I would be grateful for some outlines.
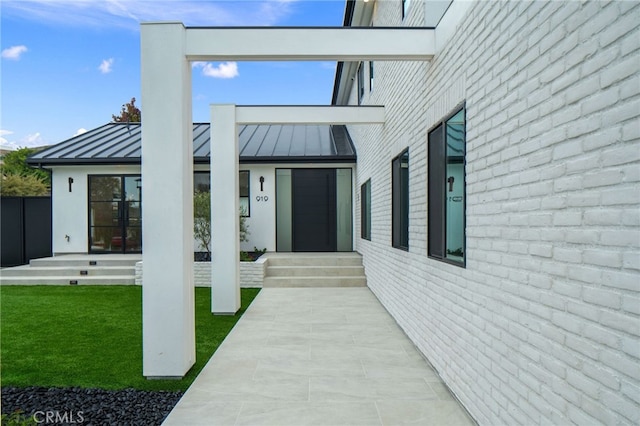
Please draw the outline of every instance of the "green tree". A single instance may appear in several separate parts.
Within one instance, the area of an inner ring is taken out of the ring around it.
[[[37,151],[30,148],[22,148],[5,154],[0,170],[1,179],[0,184],[0,194],[6,196],[35,196],[48,195],[50,191],[50,175],[47,171],[29,166],[26,161],[29,156]]]
[[[119,115],[112,115],[113,122],[141,122],[141,113],[140,109],[135,106],[136,97],[133,97],[130,102],[123,105]]]
[[[25,147],[6,153],[3,158],[3,163],[0,167],[3,175],[19,175],[24,176],[31,175],[35,176],[43,181],[47,184],[50,184],[50,176],[47,171],[29,166],[26,161],[29,156],[37,152],[35,149]]]
[[[45,196],[49,194],[49,186],[43,181],[34,175],[4,174],[3,173],[0,184],[0,195],[5,196]]]
[[[196,239],[209,255],[211,254],[211,209],[210,192],[206,191],[197,191],[194,195],[194,235]]]
[[[209,191],[196,191],[194,195],[194,236],[207,253],[210,259],[211,251],[211,197]],[[248,241],[248,225],[246,222],[246,218],[241,210],[239,214],[240,227],[239,236],[240,241]]]

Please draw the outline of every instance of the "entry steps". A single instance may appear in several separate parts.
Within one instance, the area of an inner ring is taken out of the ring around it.
[[[283,287],[366,287],[366,279],[361,254],[350,252],[346,253],[269,253],[263,286],[264,288]]]
[[[0,285],[135,285],[135,264],[141,260],[141,255],[116,255],[107,254],[103,255],[63,255],[31,260],[29,265],[0,269]]]

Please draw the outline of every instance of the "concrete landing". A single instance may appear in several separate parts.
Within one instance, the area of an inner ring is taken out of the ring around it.
[[[404,424],[429,425],[474,425],[472,420],[368,288],[264,288],[165,421],[163,425],[328,425],[381,425]]]

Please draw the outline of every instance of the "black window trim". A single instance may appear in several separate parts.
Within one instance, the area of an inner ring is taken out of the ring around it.
[[[357,70],[357,89],[358,105],[361,105],[364,99],[365,90],[364,89],[364,62],[360,62],[360,63]]]
[[[392,233],[392,247],[405,251],[409,251],[409,219],[410,205],[409,198],[406,199],[408,204],[406,215],[407,213],[407,242],[406,246],[402,245],[402,241],[396,244],[396,235],[394,231],[396,224],[396,212],[394,206],[394,200],[396,197],[394,190],[395,190],[394,179],[394,169],[396,161],[400,161],[401,157],[405,155],[409,156],[409,146],[401,151],[398,155],[393,158],[392,163],[391,196],[392,198],[391,202],[392,218]],[[398,195],[401,202],[402,200],[401,195]],[[401,235],[397,238],[401,240]],[[409,176],[407,176],[407,180],[409,181]],[[403,208],[400,205],[399,209]],[[401,186],[399,189],[402,190]],[[410,196],[407,194],[408,198]],[[407,193],[409,192],[407,189]],[[407,166],[408,169],[408,163]]]
[[[401,15],[403,22],[404,20],[408,14],[408,9],[407,2],[409,2],[409,6],[411,4],[411,0],[401,0]]]
[[[369,201],[371,200],[371,177],[362,184],[360,188],[361,200],[361,239],[364,239],[370,241],[372,240],[371,233],[371,203],[367,204],[368,209],[365,211],[365,187],[368,189]]]
[[[461,263],[447,258],[434,256],[430,254],[430,248],[429,229],[427,229],[427,256],[429,259],[459,267],[466,268],[467,252],[466,223],[467,225],[467,181],[466,177],[467,167],[466,151],[467,139],[467,112],[466,101],[463,101],[454,108],[450,113],[430,127],[427,131],[427,144],[429,143],[428,138],[429,134],[439,126],[445,126],[447,121],[463,110],[465,115],[464,127],[465,141],[465,153],[463,162],[464,172],[463,199],[464,199],[463,214],[463,228],[464,232],[463,247],[464,256]],[[444,219],[445,220],[444,225],[446,228],[446,213]],[[427,213],[429,216],[429,206],[427,206]],[[427,157],[427,168],[429,165],[429,160]],[[427,170],[427,180],[429,176],[429,170]],[[427,200],[429,200],[429,195],[427,190]],[[428,152],[428,145],[427,147],[427,154]]]

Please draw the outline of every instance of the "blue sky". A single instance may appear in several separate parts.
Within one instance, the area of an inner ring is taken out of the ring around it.
[[[345,0],[293,0],[237,1],[173,0],[155,1],[129,0],[0,0],[0,45],[1,57],[0,80],[1,98],[0,121],[0,142],[3,148],[32,147],[53,144],[68,139],[84,129],[89,130],[111,121],[111,115],[119,112],[123,104],[135,96],[144,116],[144,106],[140,102],[140,58],[139,23],[146,21],[182,21],[188,26],[342,26]],[[336,63],[328,62],[241,62],[237,63],[198,63],[193,66],[193,121],[208,121],[210,103],[263,104],[330,104]]]

